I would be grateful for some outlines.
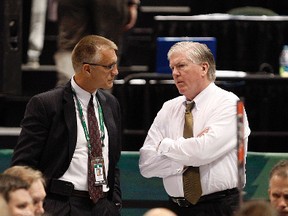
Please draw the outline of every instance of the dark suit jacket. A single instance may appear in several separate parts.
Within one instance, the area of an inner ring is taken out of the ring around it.
[[[14,150],[12,161],[12,165],[27,165],[42,171],[47,181],[47,187],[49,193],[49,185],[52,178],[59,178],[65,173],[71,161],[75,149],[77,137],[76,112],[70,81],[66,86],[57,88],[32,97],[27,105],[24,118],[21,123],[22,129],[16,146]],[[119,178],[120,174],[117,165],[121,152],[121,120],[120,107],[116,98],[111,94],[99,89],[96,95],[100,103],[103,110],[104,119],[107,129],[109,137],[109,160],[108,183],[110,189],[108,195],[108,199],[121,203],[121,194]]]

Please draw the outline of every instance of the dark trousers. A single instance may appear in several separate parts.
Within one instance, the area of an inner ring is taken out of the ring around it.
[[[179,206],[170,199],[169,200],[168,208],[170,209],[178,215],[176,216],[232,216],[239,206],[239,192],[235,193],[227,195],[227,196],[216,199],[204,201],[196,204],[197,205],[191,205],[187,207],[181,207]]]
[[[45,212],[50,216],[120,216],[120,212],[114,203],[106,198],[101,199],[95,204],[88,198],[79,197],[73,196],[63,196],[55,194],[48,194],[45,200],[44,205]]]
[[[124,26],[127,22],[129,13],[128,12],[127,1],[123,0],[58,0],[58,20],[59,30],[58,45],[60,50],[72,50],[78,41],[83,37],[90,34],[95,34],[103,36],[111,40],[119,46],[120,38],[121,38]]]

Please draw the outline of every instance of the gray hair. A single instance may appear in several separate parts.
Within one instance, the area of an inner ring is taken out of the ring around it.
[[[112,41],[104,37],[97,35],[88,35],[84,37],[77,43],[72,52],[72,64],[74,69],[76,70],[80,68],[81,68],[83,62],[91,62],[95,61],[96,62],[101,60],[102,58],[102,52],[103,50],[112,49],[116,51],[118,50],[118,48],[116,44]]]
[[[211,51],[207,46],[206,44],[198,43],[199,42],[185,41],[180,41],[182,42],[178,42],[171,47],[167,55],[169,61],[171,56],[171,55],[176,52],[185,53],[188,60],[189,60],[195,64],[200,64],[204,62],[207,62],[209,66],[208,71],[208,79],[211,81],[215,81],[216,77],[216,66],[215,62],[214,57]]]

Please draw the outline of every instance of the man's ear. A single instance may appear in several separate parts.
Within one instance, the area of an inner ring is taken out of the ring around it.
[[[84,64],[82,65],[82,69],[85,73],[89,73],[90,75],[90,70],[91,68],[89,64]]]
[[[268,190],[267,190],[269,198],[270,198],[271,190],[269,187]]]
[[[204,62],[201,64],[203,72],[205,70],[207,70],[208,72],[209,64],[207,62]]]
[[[209,65],[207,62],[203,62],[202,64],[201,62],[202,72],[203,72],[202,75],[204,76],[208,73]]]

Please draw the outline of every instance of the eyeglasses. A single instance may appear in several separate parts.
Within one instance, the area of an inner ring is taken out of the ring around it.
[[[93,63],[84,62],[81,64],[88,64],[94,66],[100,66],[110,71],[114,69],[114,68],[117,64],[118,63],[113,63],[109,65],[105,65]]]

